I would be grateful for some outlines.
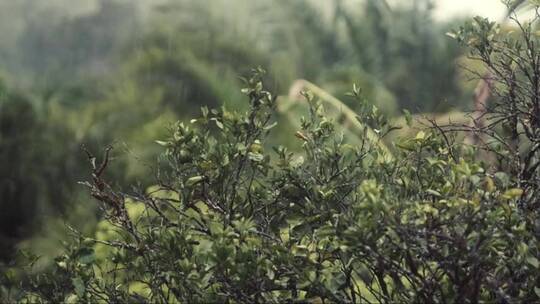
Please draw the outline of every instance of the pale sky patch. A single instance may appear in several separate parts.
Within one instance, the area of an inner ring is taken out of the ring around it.
[[[447,20],[453,17],[466,16],[472,17],[473,16],[479,15],[483,17],[488,17],[490,20],[497,21],[503,18],[505,13],[505,5],[499,0],[436,0],[435,18],[439,20]]]

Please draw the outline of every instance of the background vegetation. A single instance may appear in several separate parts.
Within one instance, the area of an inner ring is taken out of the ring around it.
[[[515,75],[484,51],[486,46],[502,54],[515,50],[511,44],[502,47],[490,37],[493,25],[476,20],[478,28],[466,27],[454,35],[465,47],[444,34],[464,23],[462,19],[444,23],[433,19],[433,0],[413,0],[391,5],[379,0],[351,1],[199,1],[189,0],[137,1],[103,0],[72,5],[62,0],[46,1],[0,1],[0,176],[0,268],[9,282],[37,282],[51,293],[37,295],[54,302],[84,298],[89,301],[143,298],[161,301],[220,301],[233,297],[240,301],[280,301],[292,297],[349,301],[404,301],[441,299],[536,299],[534,272],[538,266],[537,244],[527,239],[536,220],[505,213],[515,207],[523,189],[533,202],[536,151],[534,132],[511,150],[504,148],[509,133],[535,126],[530,117],[518,117],[513,125],[490,124],[479,131],[500,142],[485,144],[487,150],[495,151],[501,166],[490,170],[488,158],[477,160],[468,149],[455,148],[441,131],[459,131],[457,126],[418,133],[410,121],[413,114],[433,113],[447,122],[453,113],[472,110],[473,78],[485,70],[466,56],[467,47],[474,49],[483,63],[502,72],[494,107],[512,99],[516,108],[496,108],[499,114],[528,109],[532,104],[507,96],[537,96],[536,92],[507,90],[537,63],[516,60],[516,65],[527,67]],[[113,291],[119,280],[129,287],[131,272],[114,278],[94,274],[94,263],[107,270],[107,255],[118,255],[116,265],[131,265],[145,274],[180,263],[183,275],[140,279],[148,285]],[[186,203],[199,191],[207,194],[211,200],[180,219],[152,205],[156,183]],[[70,239],[65,223],[84,234],[106,242],[118,239],[110,225],[119,225],[128,235],[119,234],[125,243],[109,251],[80,236],[78,244],[65,250],[57,245]],[[333,108],[298,98],[300,78],[345,102]],[[168,252],[188,239],[197,239],[178,256],[143,256],[144,262],[136,259],[137,246],[160,240],[152,250]],[[96,174],[101,159],[107,159],[107,191],[99,187],[100,173],[87,185],[106,207],[100,209],[81,182]],[[154,226],[158,219],[177,223],[203,221],[200,229],[210,231],[203,239],[189,227],[177,227],[166,236],[159,234],[173,226]],[[528,262],[511,275],[503,268],[484,281],[482,270],[501,265],[513,267]],[[127,198],[133,206],[116,212],[108,203],[108,196]],[[98,154],[92,169],[83,151],[101,151],[110,144],[115,147],[106,157]],[[263,215],[252,200],[294,213]],[[12,267],[23,257],[34,261],[31,251],[41,256],[31,270]],[[257,288],[245,284],[247,273],[262,272]],[[228,260],[228,268],[209,271],[211,260]],[[190,120],[202,111],[203,126],[190,131]],[[533,172],[526,179],[511,169],[517,163]],[[398,140],[387,133],[399,127],[403,136],[412,132],[412,138]],[[255,66],[264,66],[267,72],[245,80]],[[343,118],[340,112],[357,113],[362,124]],[[10,300],[21,295],[11,293],[7,282],[0,294]],[[262,260],[242,270],[238,263],[257,257]],[[516,23],[502,26],[496,34],[520,29]],[[521,160],[519,147],[528,147],[531,157]],[[514,238],[518,253],[508,250],[509,238]],[[274,289],[256,294],[247,291],[265,286]],[[279,145],[288,147],[277,149],[271,162],[268,150]],[[178,143],[187,133],[200,139]],[[261,245],[270,251],[253,254],[252,249]],[[464,273],[451,274],[457,264],[464,266]],[[129,226],[134,217],[141,218],[140,227]],[[420,231],[438,231],[428,240]],[[495,287],[503,289],[498,295],[485,291]],[[417,232],[400,239],[404,229]],[[346,266],[362,272],[347,275]],[[521,279],[522,287],[506,285]],[[266,188],[279,189],[279,193],[267,194]],[[212,211],[213,200],[224,201]],[[174,176],[175,169],[191,175]],[[252,190],[248,177],[260,187]],[[272,122],[272,136],[264,137]],[[171,290],[176,285],[185,286],[186,290]],[[45,275],[51,273],[59,278],[58,282]],[[393,264],[382,257],[404,262]],[[179,284],[191,272],[194,277]],[[307,218],[309,223],[299,223],[298,218]],[[295,257],[285,255],[291,247]],[[504,256],[519,256],[510,262]],[[434,249],[427,242],[441,244]]]

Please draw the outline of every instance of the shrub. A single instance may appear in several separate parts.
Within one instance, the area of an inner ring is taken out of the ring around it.
[[[202,114],[188,124],[176,123],[169,139],[157,142],[165,148],[163,160],[168,168],[156,172],[158,184],[143,191],[122,192],[114,189],[105,177],[109,149],[100,164],[91,154],[92,180],[86,183],[106,215],[94,238],[79,235],[63,256],[59,257],[50,273],[37,276],[18,300],[36,302],[165,302],[169,303],[234,302],[385,302],[498,302],[539,300],[538,242],[532,231],[525,226],[522,213],[516,203],[521,195],[521,189],[513,189],[506,173],[488,174],[482,165],[471,160],[467,152],[448,145],[449,135],[420,131],[415,137],[399,141],[395,156],[385,155],[376,143],[365,140],[358,146],[348,144],[318,102],[306,94],[310,107],[309,117],[301,119],[302,128],[292,136],[302,142],[303,152],[292,152],[282,146],[270,149],[265,143],[275,123],[273,117],[276,99],[263,87],[259,71],[246,81],[250,109],[246,114],[202,108]],[[364,115],[358,119],[373,122],[372,115]]]
[[[538,190],[538,82],[538,40],[533,33],[534,25],[517,23],[520,35],[501,36],[494,23],[478,18],[454,34],[460,42],[465,42],[487,67],[498,99],[483,114],[489,123],[465,128],[490,140],[476,147],[459,146],[453,139],[458,126],[434,126],[395,143],[392,155],[379,144],[383,136],[393,129],[375,108],[363,103],[359,119],[366,126],[358,144],[349,143],[317,100],[305,93],[310,114],[300,119],[301,129],[288,135],[301,143],[302,151],[292,151],[283,146],[269,147],[268,139],[276,124],[276,98],[263,87],[261,69],[245,81],[249,107],[247,113],[203,108],[200,116],[189,123],[175,123],[168,139],[157,141],[164,149],[155,184],[144,191],[137,187],[129,192],[116,189],[106,176],[110,147],[100,161],[88,152],[92,170],[91,180],[84,183],[103,210],[104,218],[93,237],[86,237],[73,230],[75,240],[48,272],[39,274],[17,289],[12,270],[4,272],[1,291],[3,298],[25,302],[158,302],[177,303],[238,302],[439,303],[516,302],[531,303],[540,301]],[[475,153],[485,148],[499,157],[494,163],[476,161]],[[351,95],[364,102],[359,90],[355,87]],[[37,257],[28,254],[31,266]]]
[[[490,90],[495,98],[489,103],[481,106],[484,110],[471,130],[482,137],[481,147],[496,154],[501,167],[515,177],[516,185],[525,191],[521,201],[530,211],[538,209],[540,200],[539,194],[540,180],[540,60],[538,48],[539,39],[538,24],[540,19],[539,2],[529,1],[535,8],[532,21],[524,22],[519,20],[515,12],[511,11],[512,30],[505,30],[497,23],[478,17],[451,34],[457,41],[470,48],[470,57],[482,63],[487,68],[484,75],[477,74],[490,84]]]

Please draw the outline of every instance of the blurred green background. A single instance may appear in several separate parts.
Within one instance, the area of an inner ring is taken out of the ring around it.
[[[344,96],[354,83],[361,87],[366,98],[392,119],[399,117],[403,110],[444,113],[470,109],[473,83],[459,70],[457,62],[464,62],[463,52],[445,33],[462,21],[465,16],[447,17],[436,7],[447,5],[441,1],[418,0],[396,1],[366,0],[174,0],[94,0],[0,0],[0,261],[7,264],[19,248],[28,248],[46,257],[56,254],[66,234],[65,222],[92,233],[100,213],[84,187],[76,183],[89,178],[89,166],[80,145],[97,152],[110,143],[115,146],[112,169],[107,173],[120,183],[118,187],[138,183],[149,186],[154,179],[149,168],[155,165],[160,149],[153,141],[166,136],[168,126],[176,120],[188,119],[199,112],[200,106],[242,108],[244,104],[239,76],[246,75],[252,67],[261,66],[268,70],[267,84],[279,95],[288,95],[291,85],[298,79],[307,79],[343,101],[354,110],[359,106]],[[283,116],[279,141],[294,141],[293,130]]]

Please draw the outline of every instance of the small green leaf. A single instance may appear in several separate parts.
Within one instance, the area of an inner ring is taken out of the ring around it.
[[[426,192],[429,194],[430,194],[436,197],[442,197],[441,193],[437,191],[432,189],[428,189]]]
[[[166,141],[156,140],[155,142],[160,145],[163,146],[165,146],[166,147],[170,145],[170,143]]]
[[[91,264],[95,261],[95,257],[94,250],[91,248],[81,248],[78,252],[78,260],[81,264],[85,264],[86,265]]]
[[[414,151],[415,149],[415,145],[413,141],[409,140],[402,140],[402,141],[395,143],[396,147],[401,148],[399,149],[410,151]]]
[[[264,159],[264,155],[263,155],[259,153],[249,152],[248,154],[248,158],[253,161],[256,162],[260,162]]]
[[[523,190],[518,188],[514,188],[507,190],[503,195],[503,197],[506,199],[512,199],[521,197],[523,193]]]
[[[222,122],[218,120],[215,120],[216,126],[221,129],[225,128],[224,127]]]
[[[447,32],[446,35],[447,36],[453,39],[457,39],[458,35],[455,31],[450,31],[452,32]]]
[[[79,297],[75,294],[70,294],[64,299],[64,303],[69,304],[75,304],[80,302]]]
[[[408,110],[404,109],[403,111],[407,126],[411,127],[412,123],[412,118],[411,114]]]
[[[190,178],[186,181],[186,185],[189,187],[193,186],[199,183],[204,180],[204,177],[202,176],[195,176]]]
[[[202,109],[201,110],[203,117],[207,118],[206,117],[208,116],[209,112],[208,107],[204,106],[200,108]]]
[[[273,122],[273,123],[269,125],[264,128],[265,130],[269,130],[275,127],[275,125],[276,127],[278,123],[277,122]]]
[[[83,281],[80,277],[77,277],[72,279],[72,283],[74,287],[76,293],[79,298],[81,298],[84,296],[86,288],[85,289],[85,285]]]
[[[304,162],[304,160],[303,156],[298,156],[290,161],[290,164],[292,168],[297,168],[301,166]]]
[[[526,259],[529,264],[536,268],[539,268],[540,264],[537,258],[536,258],[532,256],[528,256]]]

